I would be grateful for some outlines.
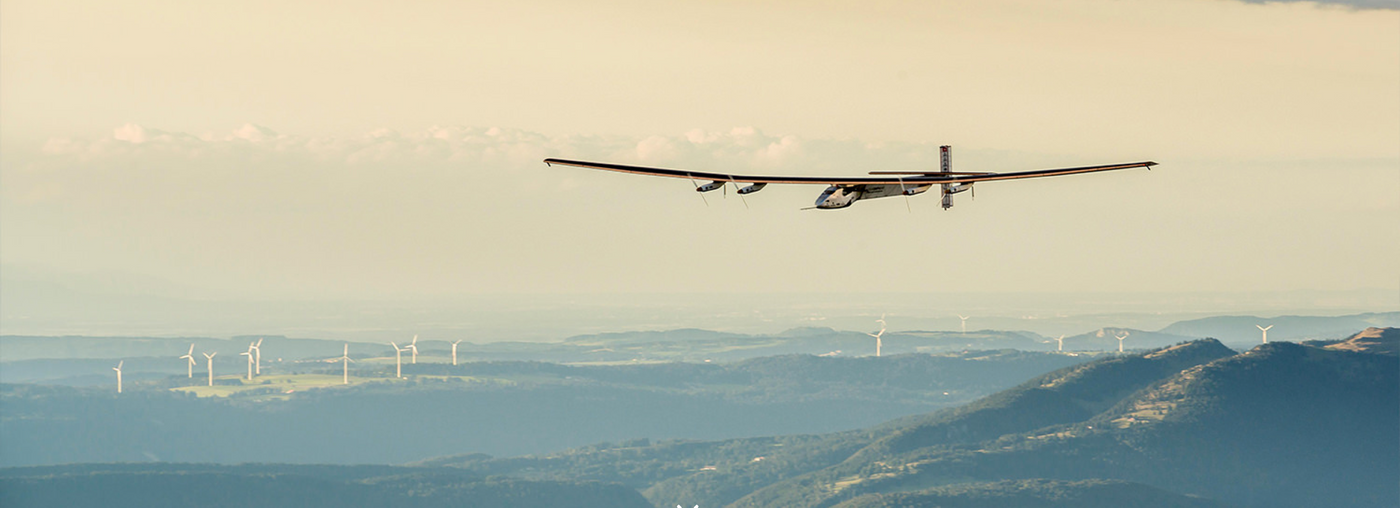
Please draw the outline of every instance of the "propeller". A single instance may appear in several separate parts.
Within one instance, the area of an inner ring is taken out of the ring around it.
[[[747,202],[742,193],[737,192],[740,189],[738,184],[735,180],[732,174],[729,178],[736,189],[736,193],[738,194],[746,209],[749,209],[749,205],[747,205]]]
[[[705,197],[703,192],[698,192],[700,186],[696,180],[688,174],[687,173],[687,177],[691,179],[690,180],[705,204],[708,208],[708,201]]]
[[[912,208],[909,201],[909,195],[906,191],[905,185],[902,179],[902,176],[897,176],[901,190],[901,194],[903,195],[906,206],[908,213],[912,214]]]

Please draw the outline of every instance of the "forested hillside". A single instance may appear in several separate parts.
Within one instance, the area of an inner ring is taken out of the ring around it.
[[[692,503],[733,507],[802,506],[1091,506],[1105,499],[1133,506],[1214,506],[1213,500],[1244,507],[1395,506],[1400,499],[1400,434],[1400,368],[1392,356],[1274,342],[1237,355],[1213,340],[1201,340],[1141,354],[1109,358],[1051,373],[966,406],[898,420],[864,430],[825,435],[712,442],[631,442],[608,447],[590,447],[547,456],[492,460],[477,456],[441,461],[481,473],[537,478],[586,478],[622,483],[639,489],[657,506]]]

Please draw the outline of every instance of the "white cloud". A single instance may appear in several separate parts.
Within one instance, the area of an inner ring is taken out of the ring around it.
[[[693,130],[679,135],[641,137],[568,135],[550,136],[525,130],[494,127],[435,126],[419,132],[401,132],[382,128],[351,137],[314,137],[279,133],[267,127],[247,124],[224,134],[210,133],[199,135],[165,131],[132,123],[114,128],[111,135],[94,139],[52,138],[42,147],[49,160],[37,161],[42,164],[68,164],[79,159],[133,159],[158,155],[193,160],[214,160],[232,156],[302,160],[359,165],[408,162],[517,167],[539,163],[543,158],[556,157],[692,167],[708,170],[743,171],[757,169],[805,171],[846,171],[877,161],[883,165],[930,166],[936,159],[936,146],[926,143],[874,143],[852,140],[806,139],[791,135],[772,135],[750,126],[718,131]]]
[[[146,129],[138,125],[129,123],[114,129],[113,138],[117,140],[125,141],[138,144],[147,141]]]

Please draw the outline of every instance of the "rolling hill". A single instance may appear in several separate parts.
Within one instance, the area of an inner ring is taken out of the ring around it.
[[[1275,342],[1237,354],[1213,340],[1200,340],[1140,354],[1105,359],[1053,372],[966,406],[897,420],[862,430],[834,434],[710,442],[666,441],[583,448],[552,455],[506,459],[467,457],[433,461],[478,472],[541,479],[575,478],[614,482],[637,488],[657,506],[693,503],[709,506],[755,507],[768,506],[998,506],[1015,499],[1015,506],[1093,506],[1086,500],[1107,499],[1134,506],[1214,506],[1216,501],[1244,507],[1354,507],[1395,506],[1400,500],[1400,406],[1400,367],[1391,356]]]
[[[1345,338],[1358,330],[1370,327],[1400,327],[1400,312],[1384,312],[1337,316],[1297,316],[1291,315],[1266,318],[1253,316],[1216,316],[1176,322],[1163,328],[1158,332],[1194,338],[1213,337],[1227,344],[1251,346],[1261,343],[1261,334],[1256,325],[1275,326],[1269,330],[1269,339],[1281,341],[1321,340]]]

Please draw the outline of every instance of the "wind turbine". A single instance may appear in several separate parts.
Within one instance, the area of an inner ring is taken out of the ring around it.
[[[966,332],[966,320],[971,316],[966,316],[958,315],[961,321],[961,333],[965,334]]]
[[[248,369],[248,373],[247,377],[248,381],[252,381],[254,373],[254,355],[251,343],[249,350],[239,354],[248,357],[247,365]]]
[[[886,323],[884,319],[885,315],[883,313],[881,318],[877,321],[882,325],[878,333],[865,333],[868,335],[876,339],[876,356],[879,357],[881,356],[882,341],[881,337],[886,330]]]
[[[401,352],[407,348],[399,348],[396,343],[391,341],[391,346],[395,349],[396,355],[396,377],[401,379],[403,377],[401,373]]]
[[[188,365],[187,364],[188,377],[192,379],[192,367],[197,363],[192,356],[194,345],[195,344],[191,344],[189,351],[185,356],[178,357],[182,359],[187,359]]]
[[[1255,326],[1260,329],[1262,333],[1262,343],[1268,343],[1267,336],[1267,331],[1272,328],[1273,325],[1269,325],[1268,327],[1265,327],[1258,325]]]
[[[418,339],[418,335],[415,334],[411,342],[405,349],[411,350],[412,354],[411,359],[411,364],[416,364],[416,357],[417,353],[416,342]]]
[[[208,386],[213,386],[213,379],[214,375],[213,371],[212,358],[218,353],[216,352],[212,354],[208,353],[201,353],[207,358],[208,372]]]
[[[348,384],[348,363],[353,361],[348,356],[348,343],[344,345],[344,350],[343,354],[341,358],[339,358],[343,363],[343,384]]]
[[[463,340],[458,340],[452,343],[452,363],[454,366],[458,365],[457,355],[457,351],[458,345]]]
[[[261,356],[260,347],[264,339],[260,337],[256,342],[256,343],[250,346],[251,349],[256,355],[254,359],[255,365],[255,373],[260,376],[260,358]]]
[[[112,369],[116,371],[117,379],[117,391],[119,394],[122,393],[122,373],[121,368],[125,360],[119,362],[118,366]]]
[[[1123,342],[1131,333],[1124,330],[1123,335],[1119,336],[1120,335],[1115,335],[1115,336],[1119,342],[1118,352],[1123,354]]]
[[[1057,351],[1063,351],[1063,342],[1065,335],[1061,335],[1059,338],[1053,339],[1051,339],[1057,342]]]

